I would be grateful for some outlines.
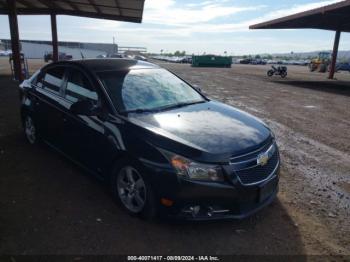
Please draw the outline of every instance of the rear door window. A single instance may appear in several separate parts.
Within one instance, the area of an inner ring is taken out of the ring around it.
[[[40,79],[38,79],[37,86],[51,92],[59,95],[60,94],[60,90],[62,86],[64,79],[65,68],[61,66],[57,66],[57,67],[50,68],[45,72],[44,73]]]
[[[75,69],[71,69],[69,74],[68,76],[67,83],[65,91],[65,98],[70,101],[74,103],[75,102],[83,100],[89,100],[95,103],[97,103],[98,99],[98,95],[96,91],[91,84],[87,77],[79,70]]]

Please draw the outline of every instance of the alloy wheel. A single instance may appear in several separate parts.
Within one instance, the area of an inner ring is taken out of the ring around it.
[[[142,177],[138,171],[134,168],[130,166],[126,166],[119,171],[117,182],[117,188],[120,199],[123,204],[130,212],[134,213],[138,213],[142,211],[145,205],[146,201],[146,186],[144,181]]]
[[[25,121],[25,133],[26,137],[30,144],[34,144],[36,141],[36,129],[33,120],[30,116],[26,116]]]

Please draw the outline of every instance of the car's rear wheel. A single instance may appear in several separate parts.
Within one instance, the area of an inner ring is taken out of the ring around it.
[[[151,219],[155,218],[156,214],[156,203],[154,193],[151,185],[148,181],[146,176],[142,172],[143,170],[141,166],[137,164],[130,161],[125,161],[116,167],[112,175],[111,182],[113,195],[116,199],[130,214],[139,216],[146,219]]]
[[[29,115],[26,115],[24,118],[24,129],[26,138],[29,143],[32,144],[32,145],[37,143],[38,136],[37,133],[37,129],[34,122],[33,118]]]

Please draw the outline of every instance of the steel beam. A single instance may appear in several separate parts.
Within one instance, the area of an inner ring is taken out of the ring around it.
[[[73,10],[78,11],[79,11],[79,9],[75,3],[67,0],[60,0],[63,2],[69,5]]]
[[[17,0],[17,2],[22,4],[23,5],[27,8],[34,8],[35,6],[30,2],[26,0]]]
[[[333,79],[335,71],[337,57],[339,44],[341,32],[340,30],[337,30],[335,36],[334,42],[332,55],[331,64],[329,75],[328,79]]]
[[[88,0],[89,4],[94,8],[97,13],[101,14],[101,12],[100,8],[96,5],[95,0]]]
[[[20,49],[19,35],[18,24],[16,8],[16,1],[14,0],[7,0],[9,22],[11,38],[12,54],[13,61],[14,67],[14,75],[16,80],[23,81],[24,79],[22,72],[21,64]]]
[[[120,5],[119,0],[115,0],[116,7],[118,8],[119,14],[119,15],[123,16],[123,13],[120,7]]]
[[[54,1],[38,0],[38,2],[39,2],[50,9],[57,11],[58,7],[54,2]]]
[[[52,57],[54,62],[57,62],[58,60],[58,42],[57,29],[57,25],[56,14],[52,14],[50,15],[51,19],[51,23],[52,39],[53,57]]]

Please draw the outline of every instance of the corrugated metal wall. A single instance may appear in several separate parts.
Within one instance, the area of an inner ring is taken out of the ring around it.
[[[30,43],[26,42],[22,42],[21,44],[22,48],[22,52],[23,52],[26,58],[44,58],[45,53],[51,52],[52,50],[52,46],[47,44]],[[73,59],[79,59],[81,58],[81,52],[85,58],[95,58],[99,55],[106,55],[107,53],[103,51],[79,48],[74,48],[62,46],[59,46],[59,52],[63,52],[65,53],[73,56]]]

